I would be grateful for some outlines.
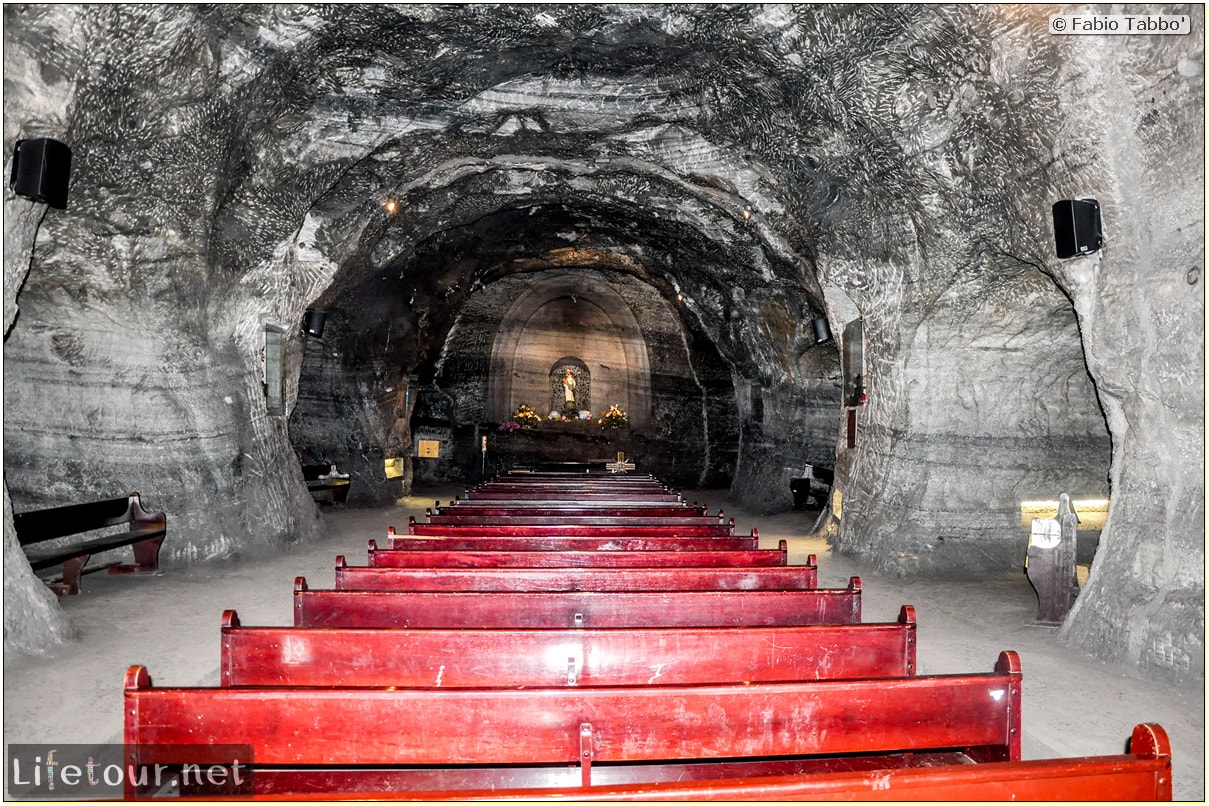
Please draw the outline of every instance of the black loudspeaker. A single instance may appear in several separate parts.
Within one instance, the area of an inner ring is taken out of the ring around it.
[[[17,195],[32,201],[44,203],[57,209],[66,209],[72,152],[66,144],[49,138],[17,140],[15,148],[10,179],[10,189]]]
[[[1103,237],[1100,207],[1095,199],[1060,200],[1052,205],[1057,257],[1068,258],[1096,251],[1103,245]]]
[[[303,328],[304,332],[308,335],[317,338],[321,338],[323,333],[327,313],[325,311],[307,310],[304,317]]]
[[[307,335],[317,338],[321,338],[323,333],[327,312],[308,309],[304,314],[303,329]]]
[[[812,325],[817,344],[821,344],[831,340],[833,336],[826,318],[820,317],[813,320]]]

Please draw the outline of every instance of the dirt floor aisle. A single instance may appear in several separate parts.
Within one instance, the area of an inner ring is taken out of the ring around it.
[[[83,595],[61,600],[79,632],[78,640],[35,657],[4,658],[4,743],[108,744],[122,741],[122,677],[129,664],[147,665],[154,684],[174,686],[218,685],[220,619],[224,609],[236,609],[244,626],[291,624],[293,578],[305,576],[311,588],[331,588],[335,555],[344,553],[350,564],[364,564],[368,539],[384,541],[388,525],[405,530],[408,515],[423,516],[424,507],[453,498],[457,488],[424,490],[392,507],[363,510],[324,509],[329,537],[288,551],[173,570],[155,579],[86,575]],[[1174,795],[1177,800],[1205,800],[1204,686],[1196,684],[1179,687],[1140,680],[1127,668],[1092,659],[1057,643],[1054,630],[1027,626],[1036,611],[1036,597],[1022,573],[982,582],[907,581],[876,576],[843,557],[832,556],[824,541],[808,537],[814,518],[798,512],[755,517],[728,503],[722,490],[684,494],[735,517],[740,534],[758,527],[763,548],[775,548],[779,539],[790,541],[790,563],[802,563],[809,553],[818,556],[820,587],[844,587],[854,574],[862,577],[864,622],[895,621],[903,604],[915,605],[918,621],[920,674],[990,672],[1001,649],[1018,650],[1024,669],[1023,751],[1026,758],[1064,757],[1121,753],[1135,723],[1157,722],[1167,730],[1174,747]]]

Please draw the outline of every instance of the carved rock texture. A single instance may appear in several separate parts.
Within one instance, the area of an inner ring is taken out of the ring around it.
[[[417,478],[473,478],[490,395],[492,331],[524,289],[589,276],[623,290],[650,352],[652,449],[680,443],[666,472],[678,484],[730,484],[733,496],[760,512],[790,507],[789,479],[808,463],[835,467],[843,514],[830,526],[835,545],[893,573],[999,574],[1022,564],[1019,501],[1065,493],[1113,497],[1091,579],[1062,634],[1075,645],[1174,677],[1203,676],[1204,152],[1203,7],[1162,10],[1193,16],[1193,36],[1058,37],[1048,34],[1049,7],[882,5],[127,5],[5,6],[5,156],[19,137],[56,136],[74,149],[68,211],[50,211],[5,197],[5,478],[15,511],[138,490],[169,517],[168,562],[194,561],[314,538],[323,531],[298,471],[298,454],[334,461],[353,477],[351,504],[388,504]],[[1050,204],[1085,195],[1101,200],[1109,243],[1100,253],[1063,262],[1054,257]],[[856,317],[863,318],[865,402],[849,449],[841,389],[840,333]],[[68,627],[34,582],[9,564],[4,591],[38,634],[65,635]],[[283,415],[266,409],[266,328],[283,334]],[[449,440],[449,460],[417,468],[413,440],[426,434]],[[303,338],[298,327],[308,307],[328,312],[323,339]],[[816,344],[810,322],[826,316],[838,341]],[[385,479],[383,458],[406,457],[404,477]],[[6,621],[6,646],[30,644]]]

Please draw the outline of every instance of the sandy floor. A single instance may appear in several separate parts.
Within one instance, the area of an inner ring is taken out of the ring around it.
[[[456,489],[423,491],[394,507],[368,510],[324,509],[330,535],[324,540],[278,554],[176,570],[157,578],[85,576],[83,595],[61,600],[80,632],[78,641],[30,658],[4,658],[4,743],[118,744],[122,736],[122,674],[130,664],[146,664],[155,684],[177,686],[217,685],[221,611],[236,608],[244,626],[291,624],[293,578],[304,575],[313,588],[331,588],[335,554],[345,554],[351,564],[363,564],[368,538],[383,539],[387,526],[405,527],[408,514],[421,515],[434,499],[450,500]],[[801,563],[810,552],[818,556],[820,587],[844,587],[852,574],[862,576],[864,621],[896,621],[901,604],[914,604],[918,617],[920,674],[990,672],[1001,649],[1018,650],[1024,668],[1023,748],[1026,759],[1121,753],[1135,723],[1157,722],[1167,730],[1174,748],[1174,793],[1177,800],[1205,800],[1204,686],[1173,687],[1139,680],[1129,669],[1098,661],[1057,644],[1053,629],[1027,626],[1036,611],[1036,597],[1022,573],[986,582],[903,581],[866,572],[846,558],[831,555],[825,542],[807,537],[814,519],[800,512],[755,518],[728,504],[722,492],[685,496],[727,510],[743,533],[757,526],[763,547],[774,548],[778,539],[790,540],[791,563]]]

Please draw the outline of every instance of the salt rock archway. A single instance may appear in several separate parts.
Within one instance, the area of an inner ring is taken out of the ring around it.
[[[570,273],[549,280],[518,298],[505,314],[492,347],[489,380],[489,419],[506,419],[519,404],[537,405],[540,414],[549,400],[549,368],[567,356],[575,356],[585,363],[592,379],[592,403],[598,408],[617,403],[627,412],[632,426],[641,428],[649,423],[651,404],[650,369],[646,343],[636,317],[622,296],[613,288],[588,274]]]

